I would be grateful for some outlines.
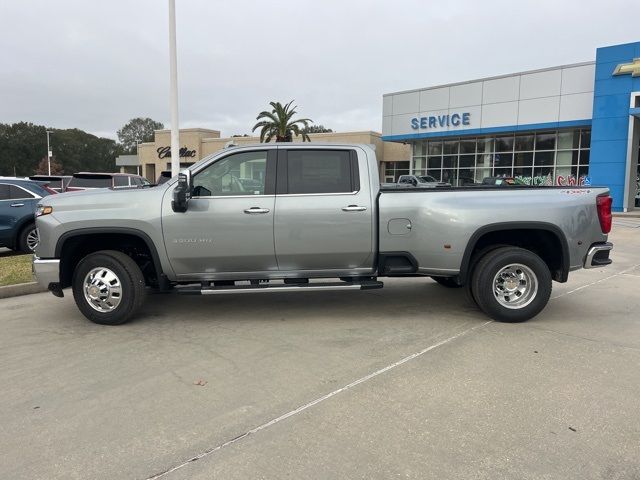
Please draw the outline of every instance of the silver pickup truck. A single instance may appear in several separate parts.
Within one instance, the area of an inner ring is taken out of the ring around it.
[[[219,294],[381,289],[380,277],[403,276],[410,277],[429,276],[447,288],[465,287],[480,309],[497,321],[520,322],[536,316],[548,303],[553,281],[566,282],[570,271],[607,265],[612,244],[606,241],[611,227],[611,199],[606,188],[546,187],[448,187],[428,189],[380,189],[375,151],[367,145],[265,144],[225,150],[204,159],[161,186],[132,189],[105,189],[43,197],[36,214],[40,240],[32,266],[39,282],[57,296],[63,296],[63,289],[71,286],[78,309],[93,322],[112,325],[126,322],[142,307],[147,291],[199,294]]]

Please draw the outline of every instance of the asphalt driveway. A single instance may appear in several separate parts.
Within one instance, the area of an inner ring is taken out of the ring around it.
[[[615,219],[613,263],[609,268],[575,272],[567,284],[555,284],[550,304],[540,316],[528,323],[512,325],[490,322],[457,291],[444,289],[429,279],[386,279],[384,289],[378,291],[198,297],[150,296],[142,317],[122,327],[94,326],[80,315],[68,294],[63,300],[42,294],[0,300],[0,479],[249,479],[527,478],[640,479],[640,220]]]

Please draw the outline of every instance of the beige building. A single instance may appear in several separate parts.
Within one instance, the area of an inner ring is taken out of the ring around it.
[[[379,163],[379,170],[381,181],[396,181],[399,174],[408,173],[411,150],[410,146],[400,143],[382,141],[380,133],[371,131],[355,132],[310,134],[311,143],[349,143],[370,144],[374,145]],[[171,170],[170,129],[155,131],[154,142],[142,143],[138,146],[138,154],[133,156],[119,157],[116,161],[116,166],[124,173],[140,173],[150,181],[155,182],[162,171]],[[181,167],[186,167],[213,153],[220,151],[231,142],[239,146],[259,143],[259,137],[243,137],[221,138],[219,131],[199,128],[180,129],[180,161]],[[293,140],[299,142],[300,138]]]

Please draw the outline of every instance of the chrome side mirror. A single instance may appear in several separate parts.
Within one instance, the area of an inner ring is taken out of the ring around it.
[[[187,169],[179,173],[177,184],[173,192],[172,208],[174,212],[185,212],[187,211],[189,199],[191,198],[193,186],[192,181],[191,171]]]

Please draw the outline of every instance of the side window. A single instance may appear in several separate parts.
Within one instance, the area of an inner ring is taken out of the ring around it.
[[[4,184],[0,184],[0,201],[3,200],[8,200],[10,197],[10,190],[9,185]]]
[[[217,161],[195,175],[193,180],[194,188],[193,197],[212,196],[257,195],[263,195],[265,191],[265,182],[268,151],[258,151],[256,152],[244,152],[231,155]]]
[[[140,179],[136,177],[130,177],[130,178],[132,185],[136,186],[140,186],[142,185]]]
[[[358,176],[357,163],[348,150],[296,150],[292,149],[287,152],[287,193],[292,194],[323,193],[349,193],[357,190],[355,180]]]
[[[36,197],[32,194],[28,192],[23,189],[13,185],[9,185],[9,199],[25,199],[34,198]]]
[[[114,187],[128,187],[129,185],[128,177],[126,176],[114,176]]]

